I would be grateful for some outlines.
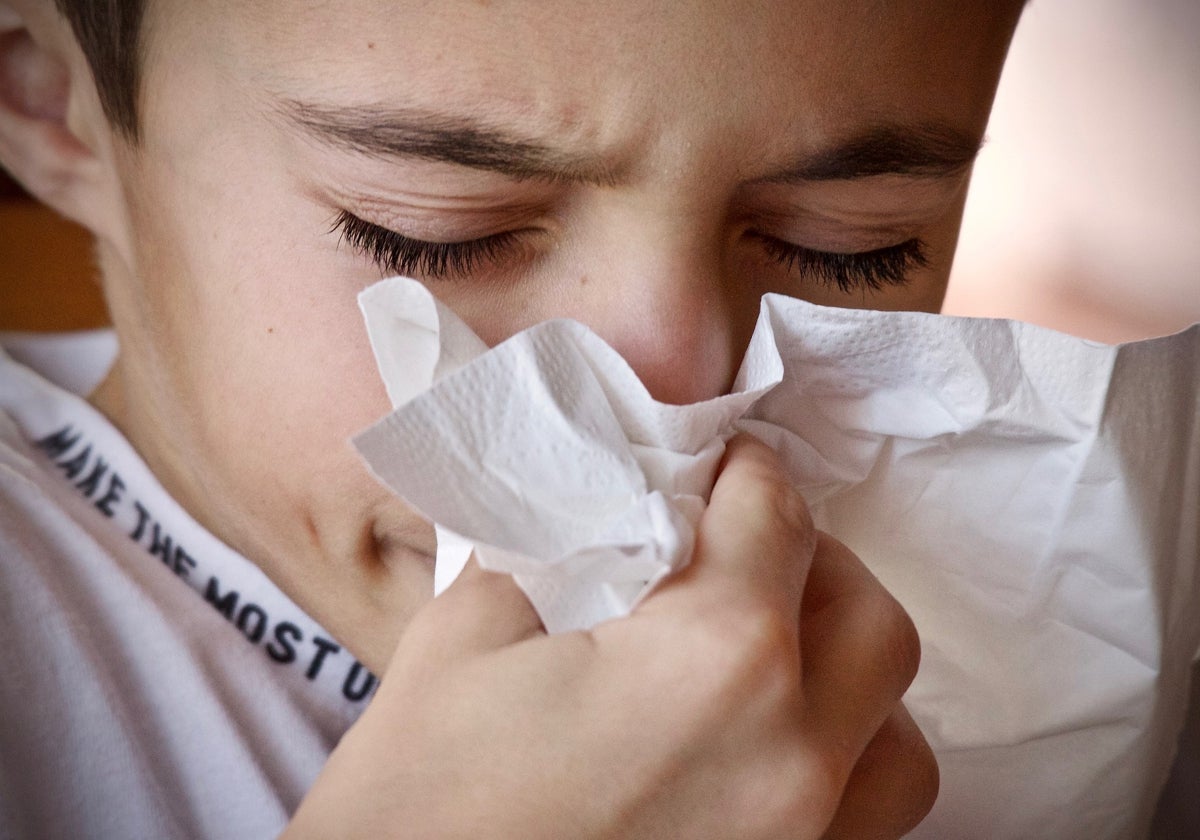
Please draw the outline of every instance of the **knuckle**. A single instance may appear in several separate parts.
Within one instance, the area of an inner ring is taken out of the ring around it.
[[[921,644],[919,634],[910,616],[900,603],[881,587],[877,587],[872,593],[862,595],[855,607],[856,623],[861,627],[869,644],[862,649],[863,665],[891,675],[902,688],[906,688],[916,676],[921,658]]]
[[[902,677],[904,686],[909,685],[917,674],[921,657],[921,645],[918,632],[910,616],[896,600],[890,596],[880,597],[879,614],[879,623],[882,640],[882,651],[887,665]]]
[[[902,828],[905,834],[923,821],[932,810],[936,802],[940,789],[940,774],[937,763],[930,752],[930,760],[922,765],[919,773],[914,775],[914,794],[913,809],[908,820]]]
[[[917,826],[931,811],[936,801],[940,788],[940,771],[933,751],[922,736],[904,752],[905,764],[901,771],[907,783],[908,789],[907,809],[901,816],[901,833],[906,833]]]
[[[856,804],[868,800],[875,803],[878,824],[881,832],[885,827],[889,836],[903,836],[922,821],[933,807],[938,794],[940,779],[936,758],[920,729],[901,704],[888,718],[856,762],[849,781],[851,801]],[[844,824],[834,836],[850,836]]]
[[[763,508],[771,514],[773,520],[779,523],[788,531],[802,536],[815,547],[815,529],[808,506],[798,491],[781,476],[772,476],[765,480],[761,489],[763,497]]]

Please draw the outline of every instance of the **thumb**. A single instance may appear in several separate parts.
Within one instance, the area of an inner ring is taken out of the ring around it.
[[[422,610],[414,620],[412,630],[431,635],[426,641],[426,651],[431,646],[449,658],[463,658],[501,648],[545,633],[541,621],[529,600],[510,575],[488,571],[480,567],[473,554],[461,573],[445,592]]]

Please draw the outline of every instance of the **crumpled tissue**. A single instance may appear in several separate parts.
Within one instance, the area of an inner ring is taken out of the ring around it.
[[[659,581],[686,562],[726,439],[743,429],[775,446],[821,527],[849,545],[911,613],[922,639],[923,663],[905,701],[940,758],[942,794],[912,838],[1133,838],[1143,836],[1185,712],[1188,668],[1200,642],[1200,331],[1113,348],[1012,321],[821,307],[768,294],[732,394],[687,407],[658,404],[616,352],[578,322],[548,321],[489,348],[417,282],[394,277],[363,292],[359,302],[394,411],[354,440],[378,478],[438,525],[437,587],[445,588],[473,549],[481,566],[513,574],[551,631],[585,627],[629,611]]]

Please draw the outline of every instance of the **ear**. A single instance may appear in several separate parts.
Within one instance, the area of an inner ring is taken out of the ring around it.
[[[113,133],[104,117],[91,73],[66,21],[57,13],[52,2],[0,2],[0,164],[40,201],[106,239],[117,233],[107,228],[114,222],[115,174],[112,167]]]

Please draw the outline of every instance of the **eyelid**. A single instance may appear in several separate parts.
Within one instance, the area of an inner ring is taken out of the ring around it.
[[[328,190],[320,200],[325,206],[344,210],[359,219],[412,238],[434,241],[464,241],[496,231],[545,226],[553,221],[554,197],[543,194],[515,194],[511,189],[503,192],[458,190],[452,185],[441,186],[422,182],[420,190],[398,187],[387,189],[376,186],[369,190],[362,188]]]
[[[392,203],[364,204],[357,203],[339,205],[350,209],[339,211],[363,224],[367,224],[411,239],[439,243],[465,242],[484,238],[498,232],[529,227],[540,219],[540,215],[527,208],[507,208],[449,209],[426,206],[399,205]]]
[[[740,197],[738,206],[743,215],[761,220],[778,220],[786,224],[802,224],[806,230],[825,228],[832,230],[895,231],[924,227],[934,219],[941,218],[955,207],[967,185],[966,178],[914,183],[908,180],[893,182],[829,182],[803,186],[759,188],[751,194]]]
[[[770,213],[744,217],[741,221],[743,232],[756,238],[771,238],[790,245],[803,240],[807,249],[827,253],[864,253],[887,248],[910,239],[919,238],[919,233],[928,226],[928,220],[913,221],[889,219],[878,223],[863,222],[845,223],[825,218],[816,218],[803,214]]]

